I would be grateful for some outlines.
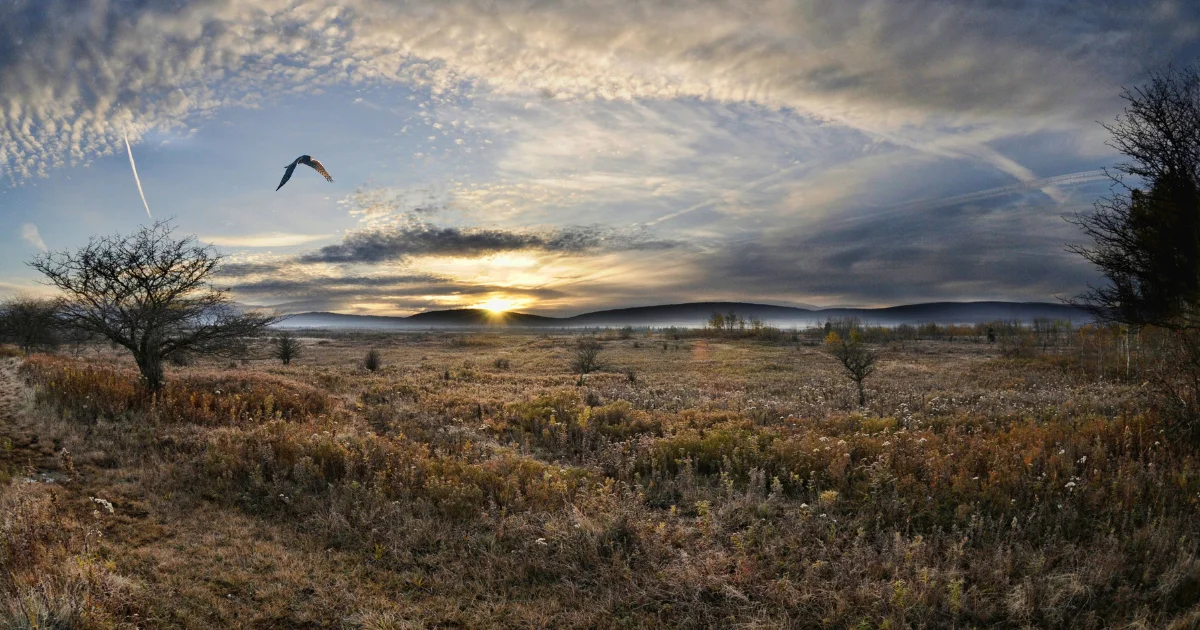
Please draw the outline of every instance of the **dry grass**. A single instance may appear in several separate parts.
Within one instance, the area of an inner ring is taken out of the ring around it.
[[[163,396],[147,399],[127,365],[102,357],[86,362],[34,356],[21,368],[34,393],[0,413],[6,485],[0,488],[5,538],[0,564],[13,578],[0,584],[11,626],[23,610],[89,627],[420,627],[429,626],[594,627],[973,627],[1192,627],[1200,621],[1199,468],[1195,447],[1170,439],[1138,388],[1055,357],[1003,358],[998,348],[976,342],[908,342],[883,354],[867,385],[868,409],[858,409],[855,387],[819,348],[746,339],[648,337],[637,331],[605,342],[605,371],[589,374],[580,386],[570,367],[573,337],[525,335],[330,336],[288,368],[266,360],[232,371],[211,363],[173,369]],[[382,354],[382,369],[368,373],[360,359],[373,346]],[[111,501],[112,515],[89,496]]]

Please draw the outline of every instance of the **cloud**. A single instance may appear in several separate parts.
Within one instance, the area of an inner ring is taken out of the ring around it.
[[[236,283],[229,287],[239,301],[271,306],[285,312],[298,312],[314,310],[335,310],[395,314],[437,308],[472,306],[498,296],[506,298],[530,298],[539,302],[568,298],[572,294],[552,288],[515,286],[461,281],[432,274],[388,275],[361,277],[343,277],[318,274],[295,274],[285,277],[276,277],[247,282]]]
[[[316,247],[341,229],[356,227],[336,243],[299,256],[241,255],[230,259],[219,279],[258,299],[292,301],[311,290],[314,303],[357,309],[449,304],[472,289],[539,291],[551,308],[666,300],[764,295],[814,302],[866,302],[979,296],[1044,298],[1090,278],[1079,261],[1062,256],[1061,243],[1075,237],[1056,217],[1079,202],[1081,180],[1045,176],[1100,168],[1111,157],[1098,124],[1119,111],[1118,85],[1141,82],[1147,69],[1197,58],[1200,5],[1162,1],[1146,3],[833,0],[742,1],[618,0],[411,0],[176,0],[11,0],[0,3],[0,176],[14,183],[125,150],[122,133],[133,143],[195,128],[235,107],[315,106],[299,98],[327,89],[354,111],[385,117],[409,137],[383,137],[354,157],[366,171],[391,179],[377,187],[368,182],[341,202],[350,215],[303,222],[330,236],[281,232],[264,220],[242,236],[210,223],[200,229],[222,248]],[[426,169],[393,176],[386,166],[397,147]],[[346,275],[385,270],[394,275],[349,280]],[[418,102],[400,106],[385,100],[399,93]],[[658,225],[667,238],[628,225]]]
[[[287,94],[342,84],[400,83],[426,90],[433,99],[452,100],[461,95],[540,95],[540,99],[629,100],[703,99],[791,108],[891,139],[936,148],[930,136],[969,128],[975,136],[975,153],[985,160],[984,142],[1019,128],[1071,125],[1110,116],[1118,104],[1114,86],[1140,79],[1146,68],[1196,57],[1198,9],[1189,4],[1158,2],[1156,11],[1139,4],[1057,0],[1029,3],[851,0],[801,0],[747,4],[739,0],[681,3],[676,0],[545,2],[498,0],[483,10],[472,0],[397,3],[389,0],[319,0],[298,4],[288,0],[152,3],[139,0],[13,0],[0,6],[0,164],[14,181],[114,152],[126,127],[135,141],[148,131],[174,129],[230,106],[252,106]]]
[[[574,254],[603,251],[668,249],[678,246],[676,242],[653,239],[643,232],[624,232],[605,226],[589,226],[554,229],[541,232],[520,232],[489,228],[441,227],[418,221],[410,221],[393,227],[368,229],[352,233],[339,244],[324,247],[316,252],[302,255],[299,260],[306,263],[375,263],[401,260],[421,256],[445,256],[478,258],[503,252],[538,250],[548,252]]]
[[[31,245],[44,252],[48,250],[47,246],[41,236],[38,227],[32,223],[26,223],[21,226],[21,238]]]
[[[199,240],[218,246],[229,247],[260,248],[287,247],[302,245],[329,238],[328,234],[301,234],[272,232],[268,233],[241,235],[218,235],[200,236]]]
[[[272,260],[252,260],[230,261],[224,262],[217,267],[215,274],[218,278],[238,278],[279,273],[288,266],[288,261],[284,259]]]
[[[709,265],[675,288],[681,292],[714,291],[736,296],[743,286],[760,295],[803,296],[814,303],[882,305],[923,301],[993,299],[1042,300],[1075,295],[1094,274],[1084,259],[1065,251],[1066,244],[1077,241],[1081,235],[1057,214],[1050,212],[1027,190],[1024,195],[1014,194],[941,207],[936,213],[864,215],[855,220],[836,216],[805,227],[781,230],[752,239],[721,244],[704,256]]]

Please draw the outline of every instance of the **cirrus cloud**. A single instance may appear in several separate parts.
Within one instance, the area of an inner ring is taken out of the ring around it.
[[[204,0],[154,3],[137,0],[13,0],[0,7],[0,167],[15,181],[113,152],[127,127],[134,141],[149,131],[176,128],[230,106],[254,106],[270,98],[337,84],[400,83],[426,89],[434,99],[471,94],[537,94],[550,99],[707,99],[788,107],[932,150],[984,154],[983,143],[1019,126],[1071,125],[1107,116],[1116,102],[1114,86],[1138,76],[1146,67],[1195,56],[1200,15],[1192,5],[1166,0],[1145,4],[1100,4],[1079,0],[1021,3],[855,0],[798,0],[771,2],[650,0],[645,2],[496,0],[483,11],[471,0],[443,0],[437,3],[384,1]],[[974,136],[966,150],[929,137],[951,128]]]

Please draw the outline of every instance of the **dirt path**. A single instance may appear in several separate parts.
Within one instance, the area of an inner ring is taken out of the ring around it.
[[[59,456],[61,449],[61,440],[40,433],[30,412],[32,407],[32,393],[18,373],[20,359],[4,359],[0,364],[0,478],[11,476],[22,480],[52,483],[62,481],[65,477],[61,470],[62,463]]]

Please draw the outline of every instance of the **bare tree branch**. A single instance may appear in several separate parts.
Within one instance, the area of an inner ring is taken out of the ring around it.
[[[268,314],[237,311],[226,291],[215,289],[208,281],[221,262],[221,256],[208,246],[200,245],[192,235],[176,240],[171,223],[159,221],[128,236],[115,235],[94,238],[78,250],[41,254],[29,264],[66,295],[61,317],[74,327],[103,336],[132,352],[147,385],[152,391],[161,387],[163,381],[162,360],[177,353],[215,354],[259,333],[280,318]]]

